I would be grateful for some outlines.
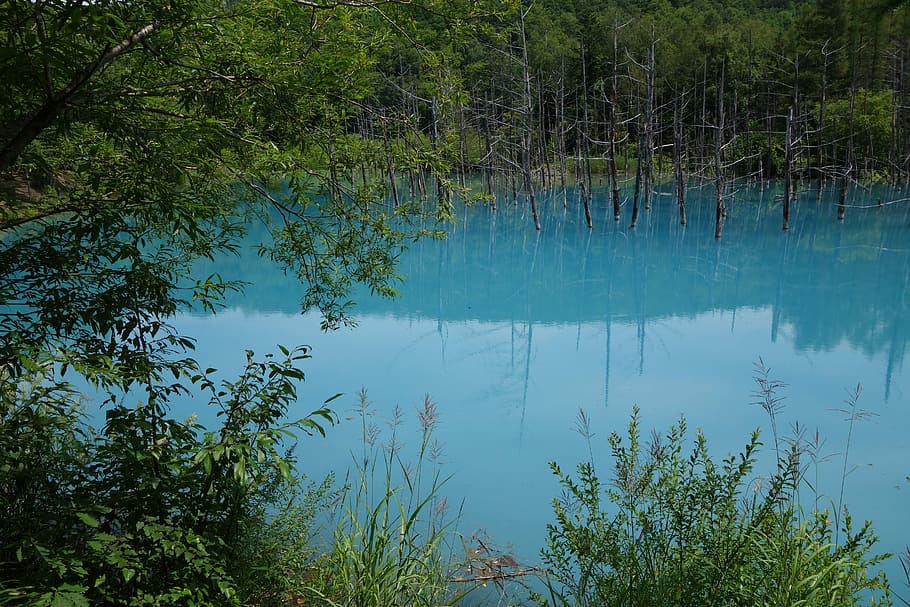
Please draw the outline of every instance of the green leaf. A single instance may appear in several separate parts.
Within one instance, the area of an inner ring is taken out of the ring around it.
[[[63,584],[58,591],[54,592],[49,603],[50,607],[88,607],[89,603],[87,599],[84,595],[84,587],[67,584]]]
[[[100,524],[97,518],[88,513],[82,512],[77,512],[76,514],[79,519],[88,526],[93,528],[97,528]]]

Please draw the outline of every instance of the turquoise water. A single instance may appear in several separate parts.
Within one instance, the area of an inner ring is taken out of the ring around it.
[[[313,346],[298,413],[302,415],[338,391],[346,395],[334,403],[343,421],[324,438],[306,438],[299,448],[303,468],[313,476],[346,469],[359,448],[360,423],[351,414],[364,387],[381,423],[399,404],[406,415],[405,442],[417,443],[416,409],[428,392],[437,403],[450,504],[463,503],[459,527],[467,534],[483,528],[496,543],[510,546],[518,561],[535,565],[550,516],[550,500],[560,491],[546,464],[555,459],[566,469],[587,456],[587,447],[574,428],[580,407],[592,418],[594,459],[609,473],[607,435],[625,428],[634,404],[640,407],[643,427],[665,430],[684,414],[691,428],[701,427],[718,455],[742,448],[752,429],[761,426],[768,456],[772,439],[767,413],[754,403],[754,365],[761,357],[774,378],[787,384],[778,424],[781,434],[791,435],[797,421],[812,438],[817,432],[825,444],[810,476],[835,503],[840,499],[842,470],[847,469],[843,498],[856,519],[872,518],[886,551],[901,552],[910,541],[905,521],[910,510],[910,375],[904,360],[910,331],[910,204],[903,202],[878,207],[876,202],[907,198],[901,190],[852,191],[846,222],[837,223],[831,193],[804,192],[792,210],[790,232],[781,231],[781,205],[776,191],[743,188],[729,207],[722,241],[714,241],[712,190],[689,190],[688,226],[680,226],[671,196],[659,193],[635,230],[627,229],[628,206],[622,224],[615,224],[604,192],[596,192],[593,231],[586,228],[581,208],[570,193],[567,211],[560,196],[543,197],[541,233],[535,232],[528,209],[501,200],[495,213],[485,206],[460,210],[446,242],[419,242],[401,256],[401,296],[391,301],[361,296],[356,307],[359,327],[322,334],[317,316],[298,314],[299,289],[255,254],[221,261],[214,267],[226,277],[254,283],[216,316],[186,315],[177,319],[178,328],[199,339],[197,355],[203,364],[229,371],[241,367],[244,348],[274,352],[276,344]],[[859,383],[863,390],[857,407],[872,414],[854,425],[848,451],[844,401]],[[894,558],[888,566],[898,591],[906,595],[899,565]],[[202,404],[188,402],[187,413]]]

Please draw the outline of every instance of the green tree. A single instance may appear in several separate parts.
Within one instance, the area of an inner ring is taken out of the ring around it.
[[[0,5],[0,429],[0,601],[48,604],[221,604],[259,599],[279,602],[288,597],[261,591],[283,566],[301,569],[258,540],[281,495],[294,487],[293,433],[321,431],[334,418],[322,404],[298,422],[284,419],[289,405],[297,400],[306,350],[282,350],[282,357],[249,358],[239,379],[223,383],[192,357],[193,340],[173,330],[169,319],[188,305],[213,310],[227,291],[243,287],[225,277],[195,275],[193,262],[233,250],[251,221],[270,227],[260,250],[305,284],[304,309],[319,308],[327,328],[350,320],[348,290],[359,282],[386,296],[394,293],[396,252],[410,240],[435,233],[435,220],[448,207],[386,203],[383,186],[363,176],[376,162],[377,144],[355,128],[358,120],[390,120],[371,109],[383,82],[375,59],[407,33],[414,16],[431,10],[451,24],[464,6],[430,0],[422,4],[316,3],[305,0],[92,2],[10,0]],[[76,372],[101,390],[106,423],[99,429],[86,425],[78,395],[63,381]],[[218,429],[171,416],[174,399],[203,392],[223,419]],[[448,158],[417,140],[416,148],[392,150],[445,178]],[[413,40],[419,61],[439,66],[435,51]],[[428,68],[425,78],[444,73]]]

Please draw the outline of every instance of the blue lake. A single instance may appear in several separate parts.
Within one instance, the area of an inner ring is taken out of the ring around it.
[[[527,207],[502,200],[495,212],[484,206],[462,209],[445,242],[421,241],[400,256],[405,279],[395,301],[359,296],[356,312],[359,327],[323,334],[316,314],[299,314],[300,288],[254,253],[225,259],[205,269],[254,283],[215,316],[186,314],[177,319],[177,328],[198,339],[198,359],[227,372],[241,368],[244,348],[263,353],[282,345],[308,344],[313,348],[297,414],[304,414],[338,391],[345,395],[333,403],[342,421],[323,438],[304,438],[298,448],[303,470],[315,477],[347,468],[359,448],[360,422],[350,416],[364,387],[382,422],[399,404],[406,415],[405,442],[418,443],[416,410],[428,392],[438,404],[449,502],[464,500],[459,528],[467,534],[482,528],[499,545],[511,545],[518,561],[536,564],[558,487],[547,466],[554,459],[565,469],[587,457],[587,447],[574,428],[580,407],[591,416],[595,459],[606,477],[611,470],[606,436],[625,429],[634,404],[640,407],[643,428],[664,431],[683,414],[691,428],[701,427],[718,456],[741,449],[753,428],[762,427],[765,463],[773,459],[769,416],[755,402],[754,365],[761,357],[774,378],[787,384],[777,427],[788,436],[796,423],[826,442],[810,476],[836,504],[846,457],[844,499],[855,519],[873,519],[884,551],[901,552],[910,541],[906,521],[910,508],[910,372],[905,361],[910,324],[910,203],[876,204],[910,196],[899,190],[854,190],[844,223],[835,221],[834,192],[803,192],[792,210],[790,232],[782,232],[779,191],[743,188],[731,203],[721,242],[714,239],[712,189],[689,191],[688,226],[680,226],[672,197],[660,191],[635,230],[628,230],[628,205],[621,224],[614,224],[605,191],[595,191],[594,230],[587,229],[581,207],[571,192],[567,211],[560,195],[542,197],[542,232],[535,231]],[[863,388],[857,407],[873,414],[855,423],[848,451],[844,401],[859,383]],[[896,557],[886,566],[899,593],[908,595]],[[188,402],[186,414],[205,404]],[[204,422],[212,413],[199,410]]]

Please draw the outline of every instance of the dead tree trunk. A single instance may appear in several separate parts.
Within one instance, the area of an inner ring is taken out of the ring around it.
[[[383,131],[384,150],[386,159],[386,165],[389,182],[393,199],[394,207],[398,208],[400,205],[395,167],[394,162],[391,143],[387,125],[383,124]],[[383,118],[385,121],[385,114]]]
[[[891,184],[896,184],[900,176],[899,147],[900,104],[901,82],[904,73],[899,70],[899,62],[901,58],[899,48],[895,47],[890,57],[891,61],[891,116],[889,134],[888,168],[889,180]]]
[[[529,69],[525,28],[525,18],[530,8],[521,12],[520,28],[522,47],[523,91],[523,101],[522,108],[524,115],[521,137],[522,143],[522,169],[525,195],[530,202],[535,229],[541,231],[541,226],[538,208],[532,180],[531,167],[532,125],[533,120],[532,109],[531,83]]]
[[[699,162],[707,158],[706,153],[705,133],[708,122],[707,115],[707,104],[706,100],[707,96],[707,61],[706,59],[703,68],[703,80],[701,88],[701,118],[698,122],[696,130],[696,152]],[[699,177],[703,179],[704,177],[703,173],[699,170]]]
[[[847,148],[845,158],[845,164],[841,176],[841,182],[839,192],[837,210],[837,220],[842,222],[845,218],[846,206],[846,195],[854,168],[854,137],[853,132],[854,128],[855,98],[856,94],[855,85],[855,71],[852,85],[851,83],[850,100],[850,107],[849,126]]]
[[[621,210],[616,162],[616,137],[618,94],[618,23],[614,15],[613,38],[613,55],[612,76],[611,97],[609,106],[608,145],[608,160],[613,207],[614,221],[619,222],[621,218],[620,214]]]
[[[643,161],[642,159],[643,137],[640,135],[637,156],[636,172],[632,203],[632,213],[629,228],[636,228],[639,212],[639,200],[642,177],[642,167]]]
[[[582,92],[583,114],[583,130],[581,137],[580,145],[583,152],[583,157],[581,169],[582,181],[582,198],[586,223],[589,229],[593,227],[593,223],[590,208],[591,189],[592,185],[590,166],[590,127],[588,105],[588,91],[587,80],[586,61],[584,45],[582,45],[581,62],[582,60]]]
[[[823,56],[822,75],[819,103],[818,121],[817,154],[817,169],[819,177],[819,182],[818,195],[820,196],[823,189],[826,175],[825,164],[826,161],[824,152],[825,144],[824,134],[825,124],[825,114],[827,98],[827,88],[828,70],[830,63],[830,56],[834,53],[828,49],[830,39],[823,44],[821,51]]]
[[[717,113],[715,131],[715,146],[714,153],[715,175],[716,212],[715,221],[715,239],[720,240],[723,232],[723,220],[726,212],[723,193],[724,183],[724,169],[722,161],[724,130],[724,105],[723,101],[724,93],[725,69],[725,63],[722,67],[717,91]]]
[[[794,109],[790,106],[786,122],[785,141],[784,182],[783,203],[783,231],[789,230],[791,191],[792,186],[791,179],[792,147],[792,129]]]
[[[646,210],[651,210],[653,161],[653,119],[654,85],[655,39],[654,27],[652,24],[650,34],[650,43],[647,53],[645,68],[646,89],[645,94],[645,109],[643,131],[644,151],[643,183],[644,205]]]
[[[567,184],[566,173],[565,110],[565,65],[563,61],[561,65],[561,70],[559,83],[558,98],[556,106],[557,110],[556,126],[557,132],[557,144],[559,159],[560,181],[562,195],[563,207],[567,209]]]
[[[683,131],[681,115],[684,111],[685,105],[685,92],[683,92],[681,101],[677,99],[674,103],[674,118],[673,122],[674,130],[674,141],[673,145],[674,163],[675,190],[681,225],[686,225],[685,186],[683,167]]]
[[[766,113],[765,117],[766,129],[766,150],[761,162],[761,174],[760,188],[763,192],[766,179],[771,178],[773,158],[772,129],[773,123],[771,103],[771,89],[770,84],[766,84]]]

